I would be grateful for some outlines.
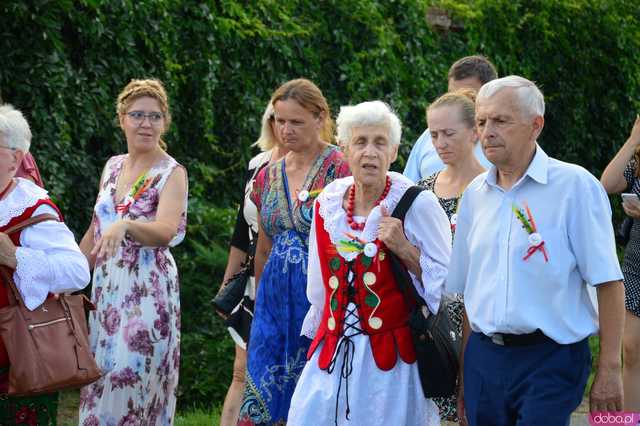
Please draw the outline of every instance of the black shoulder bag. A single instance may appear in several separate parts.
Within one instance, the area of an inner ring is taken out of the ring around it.
[[[256,244],[252,243],[249,248],[250,251],[247,256],[246,260],[242,265],[240,270],[225,282],[211,302],[217,312],[226,318],[229,316],[236,307],[243,299],[247,286],[252,274],[254,257],[253,253]]]
[[[395,254],[388,252],[393,272],[397,282],[406,299],[414,298],[415,305],[409,316],[409,326],[417,356],[417,364],[423,392],[426,398],[455,396],[459,365],[459,359],[462,343],[461,337],[456,333],[454,324],[450,316],[448,306],[453,301],[443,295],[441,300],[439,310],[436,314],[430,314],[426,303],[418,293],[406,268]],[[393,211],[392,216],[403,221],[407,212],[415,199],[424,188],[417,186],[412,186],[405,193]]]
[[[226,318],[230,315],[239,303],[243,300],[250,278],[253,276],[255,252],[257,243],[257,235],[250,231],[253,237],[248,247],[246,260],[241,264],[241,269],[227,280],[219,289],[216,295],[211,301],[216,311],[222,316]],[[253,172],[249,171],[248,181],[254,179],[262,169],[268,166],[270,162],[266,161],[254,170]],[[240,207],[241,211],[244,206],[244,200]]]

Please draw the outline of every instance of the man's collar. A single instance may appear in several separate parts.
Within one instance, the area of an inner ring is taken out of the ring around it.
[[[548,155],[544,152],[540,146],[536,142],[536,152],[533,159],[530,164],[525,175],[529,175],[532,179],[542,184],[546,184],[548,180],[548,167],[549,159]]]
[[[520,178],[514,187],[518,185],[526,176],[528,176],[540,184],[546,184],[548,180],[548,165],[549,159],[548,155],[544,152],[540,146],[536,142],[536,152],[525,173],[522,178]],[[484,179],[484,183],[493,186],[497,186],[497,169],[494,164],[489,170]]]

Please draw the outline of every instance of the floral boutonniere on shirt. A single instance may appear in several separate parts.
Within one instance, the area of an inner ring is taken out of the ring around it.
[[[299,202],[304,203],[308,200],[310,199],[314,199],[315,198],[322,192],[323,188],[319,189],[317,189],[309,191],[307,190],[302,190],[297,193],[297,198]]]
[[[519,220],[524,230],[527,232],[528,236],[529,247],[523,259],[525,261],[531,257],[536,251],[540,251],[544,257],[545,263],[549,260],[547,252],[544,244],[545,244],[543,237],[538,231],[532,214],[526,202],[524,202],[524,210],[514,203],[512,207],[517,219]]]

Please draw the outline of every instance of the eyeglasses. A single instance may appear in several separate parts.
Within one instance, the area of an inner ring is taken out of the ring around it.
[[[164,117],[164,114],[160,112],[152,112],[146,113],[142,111],[131,111],[126,113],[134,124],[140,125],[143,123],[145,118],[148,118],[150,123],[154,125],[159,124]]]

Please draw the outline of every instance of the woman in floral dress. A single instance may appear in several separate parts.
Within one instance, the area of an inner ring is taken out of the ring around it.
[[[169,249],[181,242],[185,234],[187,191],[186,171],[165,151],[166,146],[160,138],[170,125],[167,96],[161,83],[156,80],[132,80],[118,97],[117,108],[119,122],[127,140],[128,154],[112,157],[106,164],[101,181],[92,223],[81,243],[81,248],[94,268],[92,298],[98,309],[89,318],[90,342],[98,363],[104,374],[101,380],[84,388],[81,393],[80,425],[170,425],[174,417],[179,366],[180,320],[179,288],[177,268]]]
[[[475,146],[478,142],[475,121],[475,91],[471,89],[462,89],[441,96],[427,108],[427,120],[434,146],[438,154],[445,165],[445,169],[419,181],[418,185],[422,186],[434,193],[449,219],[452,233],[455,234],[458,204],[464,190],[475,177],[485,171],[474,154]],[[441,418],[452,421],[457,421],[456,396],[433,398],[440,411]],[[462,295],[455,295],[456,302],[449,305],[451,316],[460,336],[462,335],[462,327],[463,303]]]
[[[255,274],[257,286],[255,309],[249,342],[245,393],[239,420],[239,425],[270,424],[285,424],[291,398],[298,378],[306,361],[306,353],[310,340],[300,334],[302,322],[310,306],[305,294],[308,252],[308,239],[314,199],[323,187],[335,179],[350,174],[343,156],[336,147],[327,143],[333,139],[333,126],[328,105],[320,90],[310,80],[298,79],[287,82],[276,91],[271,100],[275,111],[276,129],[285,148],[290,150],[284,158],[264,169],[257,176],[252,199],[258,208],[260,221],[255,259]]]

